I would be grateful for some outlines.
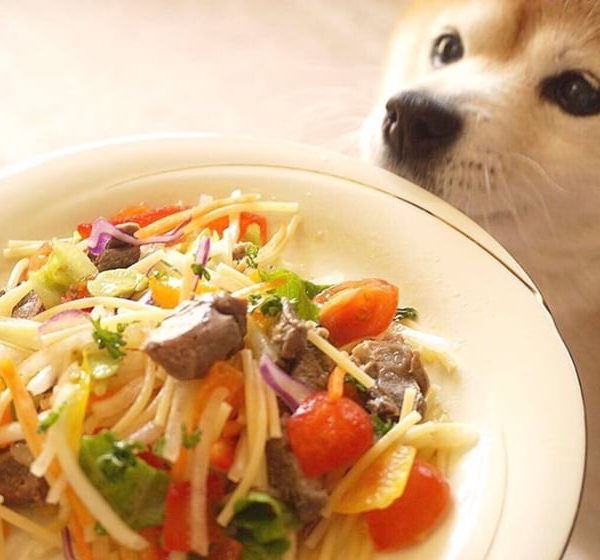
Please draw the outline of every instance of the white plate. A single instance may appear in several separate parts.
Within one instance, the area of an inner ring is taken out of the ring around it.
[[[519,266],[496,242],[460,213],[419,188],[379,169],[310,148],[266,141],[189,134],[138,137],[80,147],[5,169],[0,175],[3,202],[0,212],[0,244],[11,238],[38,238],[67,233],[75,224],[134,202],[168,203],[178,199],[194,202],[201,192],[222,195],[235,188],[261,192],[267,197],[299,201],[304,219],[300,234],[285,256],[311,276],[339,272],[348,277],[380,276],[400,285],[402,303],[419,308],[422,327],[458,343],[459,376],[442,378],[444,398],[454,419],[472,422],[481,432],[480,444],[450,466],[455,508],[442,527],[422,545],[386,557],[396,559],[558,559],[569,536],[580,497],[585,455],[584,411],[579,383],[572,361],[537,290]]]

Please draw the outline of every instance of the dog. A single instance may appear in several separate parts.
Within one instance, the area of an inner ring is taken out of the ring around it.
[[[594,558],[600,547],[600,503],[594,496],[600,489],[600,448],[593,442],[600,437],[600,274],[600,1],[587,0],[415,0],[406,7],[390,48],[380,99],[363,128],[363,154],[385,168],[404,177],[447,200],[483,226],[511,252],[539,286],[572,353],[582,379],[588,413],[589,449],[586,487],[572,546]]]

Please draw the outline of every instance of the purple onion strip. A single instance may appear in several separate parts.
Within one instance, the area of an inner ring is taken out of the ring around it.
[[[183,235],[183,229],[192,219],[188,219],[181,223],[178,227],[163,235],[152,236],[146,239],[139,239],[122,231],[117,227],[104,218],[98,218],[93,224],[91,233],[88,242],[88,251],[94,256],[98,256],[105,250],[107,245],[111,238],[117,239],[125,243],[135,246],[158,243],[170,243],[178,241]]]
[[[69,530],[65,526],[61,532],[63,551],[64,556],[66,560],[77,560],[74,552],[73,547],[71,536]]]
[[[276,365],[266,354],[263,354],[259,363],[259,370],[264,380],[293,412],[303,401],[314,393],[312,389],[301,383],[295,380],[283,370]]]
[[[194,262],[200,264],[204,267],[207,263],[209,258],[211,246],[211,242],[210,237],[204,236],[200,242],[196,252]],[[199,281],[199,277],[197,275],[194,282],[193,290],[195,291]]]

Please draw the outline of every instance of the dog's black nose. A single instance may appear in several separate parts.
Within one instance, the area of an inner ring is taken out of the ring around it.
[[[458,138],[463,127],[463,120],[453,108],[447,104],[438,101],[423,93],[415,91],[408,91],[393,97],[386,104],[387,113],[383,125],[383,132],[384,140],[397,158],[406,163],[415,162],[438,155],[450,147]]]

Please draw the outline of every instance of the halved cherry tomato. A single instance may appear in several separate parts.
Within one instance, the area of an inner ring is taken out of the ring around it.
[[[125,207],[110,217],[109,222],[115,225],[127,222],[133,222],[138,224],[142,228],[169,215],[188,209],[190,206],[180,205],[169,205],[153,209],[142,203]],[[77,231],[82,238],[87,238],[91,235],[92,223],[82,223],[77,226]]]
[[[190,549],[190,538],[189,515],[191,487],[189,482],[172,482],[169,488],[166,496],[163,534],[163,546],[167,551],[188,552]]]
[[[398,305],[398,288],[383,280],[377,279],[366,279],[359,281],[350,281],[339,284],[325,290],[318,295],[314,301],[320,308],[319,321],[329,332],[331,341],[337,346],[341,346],[361,338],[380,335],[390,324]]]
[[[360,405],[344,396],[332,402],[324,391],[307,398],[287,421],[287,432],[291,447],[304,473],[310,478],[316,478],[337,468],[353,463],[373,445],[373,427],[369,415]]]
[[[402,496],[396,500],[388,508],[371,511],[364,513],[370,535],[377,551],[391,550],[417,543],[421,540],[431,531],[447,509],[450,501],[449,485],[441,473],[433,466],[417,458],[414,463]]]

